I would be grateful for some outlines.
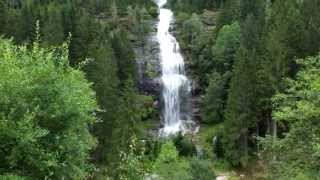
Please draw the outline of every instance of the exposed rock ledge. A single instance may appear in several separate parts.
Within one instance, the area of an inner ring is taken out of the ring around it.
[[[138,86],[140,91],[144,93],[149,95],[153,95],[157,97],[159,97],[161,88],[161,81],[160,77],[161,73],[161,68],[159,56],[160,49],[156,37],[156,23],[153,23],[153,28],[155,31],[151,33],[142,40],[140,41],[136,41],[134,44],[134,48],[136,59],[138,71]]]

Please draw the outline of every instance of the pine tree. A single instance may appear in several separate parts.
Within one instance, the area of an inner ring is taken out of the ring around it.
[[[62,20],[61,11],[60,7],[56,4],[54,3],[50,3],[47,7],[47,14],[46,16],[47,18],[43,24],[43,29],[42,30],[44,35],[43,35],[42,39],[44,42],[42,43],[49,45],[58,45],[62,43],[64,39],[64,30]]]
[[[118,70],[118,75],[121,82],[122,87],[124,87],[124,83],[129,79],[133,80],[133,83],[136,84],[137,76],[137,71],[134,54],[131,44],[127,36],[128,35],[125,31],[120,29],[116,29],[113,33],[112,38],[111,36],[112,47],[114,51],[115,56],[117,60]]]
[[[137,94],[133,81],[130,79],[125,82],[120,95],[120,103],[118,107],[118,111],[116,111],[117,116],[117,120],[113,124],[112,128],[111,143],[111,151],[109,154],[112,163],[110,165],[112,168],[112,176],[118,178],[120,171],[119,173],[120,152],[125,152],[123,153],[129,152],[130,148],[130,139],[135,135],[139,136],[141,129],[141,121],[145,114],[145,110],[147,110],[143,108],[143,102],[140,95]]]
[[[297,23],[299,19],[299,12],[295,2],[293,1],[276,1],[272,6],[271,12],[268,18],[268,25],[267,29],[265,47],[266,51],[265,56],[261,65],[261,69],[259,73],[260,82],[259,84],[261,87],[260,95],[264,97],[260,105],[262,107],[261,114],[261,118],[266,127],[266,132],[263,132],[263,134],[271,134],[275,137],[277,134],[277,126],[276,122],[272,120],[271,116],[272,108],[271,97],[277,92],[282,91],[283,87],[283,78],[287,77],[292,67],[294,57],[292,56],[295,54],[290,41],[292,41],[291,34],[295,34],[294,29],[292,32],[290,27]],[[284,7],[287,11],[282,11]]]
[[[301,21],[305,23],[304,24],[303,33],[299,35],[302,36],[302,40],[303,42],[300,47],[301,47],[302,52],[300,52],[302,56],[298,57],[303,57],[317,55],[320,49],[320,28],[319,30],[320,24],[320,10],[319,12],[320,6],[320,1],[312,0],[305,0],[302,2],[301,11]]]
[[[233,24],[223,26],[219,32],[214,46],[212,47],[213,61],[215,69],[222,74],[232,70],[232,67],[234,63],[236,56],[237,51],[240,45],[240,26],[238,22],[234,22]]]
[[[204,98],[203,106],[203,122],[208,124],[213,123],[219,123],[223,122],[224,112],[226,102],[226,97],[227,93],[226,86],[228,82],[226,79],[226,77],[222,76],[218,73],[213,73],[210,78],[209,81],[209,85],[207,89],[206,90],[206,94]]]
[[[231,25],[234,21],[238,21],[239,20],[240,12],[240,0],[225,0],[222,4],[221,13],[218,18],[217,27],[217,32],[225,25]]]
[[[4,0],[0,0],[0,25],[1,25],[0,28],[0,34],[1,34],[5,33],[7,18],[7,11],[8,9],[6,5],[6,1]]]
[[[39,16],[37,16],[37,8],[35,2],[31,1],[32,0],[27,0],[22,3],[21,14],[20,19],[21,17],[21,22],[20,20],[21,26],[20,25],[21,30],[21,34],[19,34],[19,37],[21,37],[21,41],[19,41],[20,43],[25,42],[32,42],[35,36],[35,25],[37,20],[39,20]]]
[[[97,163],[102,164],[106,164],[110,158],[108,155],[112,148],[111,144],[112,130],[117,121],[119,114],[119,103],[120,103],[118,90],[119,84],[119,80],[117,74],[117,66],[112,49],[108,43],[97,39],[90,44],[88,48],[89,48],[88,56],[90,63],[85,67],[85,71],[89,80],[93,83],[93,87],[96,93],[97,98],[100,110],[97,114],[101,121],[93,127],[94,133],[98,139],[99,143],[95,153],[94,152],[94,157]]]
[[[248,145],[249,141],[249,134],[250,136],[249,128],[254,127],[257,120],[256,117],[256,109],[257,111],[256,102],[256,76],[257,68],[255,62],[254,62],[258,57],[256,52],[250,51],[242,47],[239,50],[236,65],[235,63],[234,75],[231,81],[227,104],[225,115],[225,137],[224,142],[226,145],[225,149],[226,151],[226,157],[231,161],[233,165],[240,165],[246,166],[248,161],[249,149]]]
[[[89,14],[85,12],[77,12],[74,18],[75,21],[74,26],[71,33],[72,37],[71,42],[69,47],[70,49],[70,63],[72,66],[76,66],[83,61],[88,57],[88,47],[87,45],[92,41],[98,37],[100,37],[99,34],[101,30],[101,28],[100,24],[95,21],[96,20],[91,19]]]
[[[251,136],[252,132],[250,130],[251,128],[256,127],[258,120],[258,105],[261,100],[261,98],[258,93],[261,87],[257,86],[259,81],[258,76],[259,67],[262,55],[263,33],[264,22],[265,18],[264,13],[265,8],[262,0],[260,1],[243,0],[241,6],[241,39],[240,46],[234,67],[234,72],[230,87],[227,104],[225,115],[225,137],[224,142],[226,146],[226,157],[235,165],[239,165],[246,166],[249,158],[249,142],[252,141]]]

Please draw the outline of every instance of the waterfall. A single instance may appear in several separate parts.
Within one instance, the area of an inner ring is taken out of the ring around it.
[[[158,29],[157,36],[158,41],[160,45],[160,55],[162,70],[162,88],[163,110],[163,115],[164,127],[160,131],[161,136],[167,136],[175,134],[179,132],[185,133],[190,129],[189,127],[191,120],[189,104],[191,87],[189,79],[185,75],[184,60],[180,52],[179,48],[179,44],[173,35],[169,31],[171,23],[173,19],[173,14],[171,10],[163,8],[167,1],[168,0],[158,0],[158,5],[160,9]]]

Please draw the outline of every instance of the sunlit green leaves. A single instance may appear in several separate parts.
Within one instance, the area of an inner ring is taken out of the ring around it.
[[[162,145],[160,153],[154,164],[153,171],[155,174],[159,176],[161,180],[165,180],[169,179],[171,180],[182,179],[187,180],[191,179],[191,173],[189,172],[190,164],[184,159],[180,158],[177,150],[173,143],[173,142],[170,141]]]
[[[319,127],[320,107],[319,105],[320,101],[319,90],[316,88],[320,78],[320,72],[319,55],[318,57],[314,57],[298,60],[298,64],[301,66],[301,70],[297,75],[296,79],[287,81],[289,85],[286,93],[279,94],[274,97],[275,111],[273,116],[279,123],[283,123],[289,127],[289,131],[285,134],[283,139],[266,138],[262,140],[266,155],[267,158],[277,157],[277,162],[271,160],[270,171],[274,172],[269,174],[271,177],[288,178],[295,178],[303,175],[310,179],[312,179],[319,176],[318,169],[320,165],[317,159],[319,157],[320,131]],[[289,168],[283,168],[283,166],[291,167]]]
[[[88,173],[89,164],[87,161],[89,151],[95,144],[95,140],[89,133],[88,126],[96,121],[94,112],[97,108],[95,99],[95,95],[91,89],[89,83],[84,79],[84,75],[81,71],[70,68],[67,62],[67,50],[63,48],[49,49],[40,48],[37,44],[30,50],[23,46],[16,46],[10,41],[0,39],[0,46],[0,129],[0,166],[5,168],[0,173],[15,173],[32,177],[43,178],[61,178],[82,179],[86,177]]]

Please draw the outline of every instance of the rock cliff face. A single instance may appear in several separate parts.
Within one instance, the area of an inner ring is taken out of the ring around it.
[[[134,48],[137,65],[138,71],[138,86],[140,91],[148,95],[153,95],[157,97],[161,96],[160,95],[161,89],[161,78],[160,80],[161,73],[161,68],[159,56],[160,49],[159,48],[159,43],[157,42],[156,35],[156,23],[154,22],[152,26],[153,26],[153,32],[152,32],[141,40],[134,42]]]
[[[149,135],[152,136],[158,136],[158,132],[162,127],[161,113],[162,109],[161,104],[161,90],[162,86],[161,77],[161,64],[159,55],[160,53],[160,47],[156,37],[157,33],[157,25],[158,19],[154,19],[152,25],[152,31],[142,39],[133,41],[135,55],[135,59],[137,64],[138,76],[138,86],[140,93],[147,95],[152,95],[154,98],[153,107],[157,109],[156,113],[148,123],[150,124]]]
[[[159,44],[156,37],[158,19],[154,19],[152,26],[153,31],[143,38],[144,39],[134,41],[134,48],[138,71],[138,85],[140,92],[148,95],[152,95],[156,97],[154,104],[161,112],[161,90],[162,86],[161,77],[161,64],[159,56],[160,50]],[[201,93],[202,91],[198,82],[198,78],[193,74],[197,74],[190,64],[192,60],[188,51],[188,49],[181,48],[182,54],[184,55],[187,75],[190,80],[191,78],[192,92],[191,102],[192,110],[192,119],[197,122],[201,122]],[[208,11],[204,11],[200,16],[202,22],[206,32],[205,34],[213,34],[217,20],[217,12]],[[179,43],[181,40],[179,37],[179,28],[176,23],[177,22],[172,22],[170,29],[171,33],[178,37]]]
[[[157,25],[157,19],[155,19],[152,25],[153,31],[148,35],[144,37],[144,39],[139,40],[135,40],[133,42],[135,54],[138,71],[138,85],[139,91],[147,95],[154,95],[155,99],[154,105],[161,111],[161,90],[162,86],[161,77],[161,64],[159,56],[160,50],[159,44],[156,37]],[[201,118],[200,107],[199,86],[196,80],[191,77],[192,93],[191,102],[191,106],[192,117],[195,121],[199,121]],[[176,27],[174,22],[171,27],[170,31],[174,34],[176,33]],[[186,63],[187,72],[191,71]]]

